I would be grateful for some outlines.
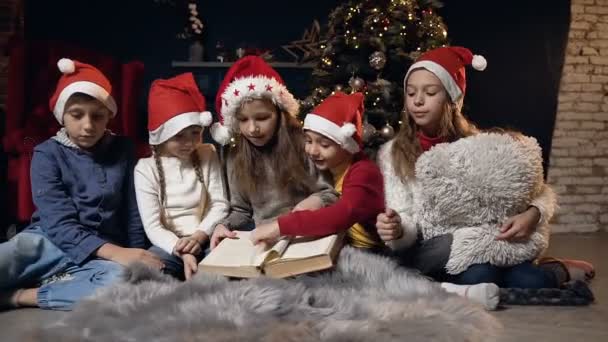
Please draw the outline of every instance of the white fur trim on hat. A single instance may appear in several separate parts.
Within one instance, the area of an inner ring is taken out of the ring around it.
[[[212,117],[210,112],[207,111],[203,112],[191,112],[183,113],[173,117],[153,131],[149,132],[149,145],[158,145],[163,143],[171,138],[187,127],[194,125],[197,125],[203,127],[207,127],[212,121]]]
[[[248,76],[250,77],[238,78],[231,82],[221,96],[222,103],[221,114],[223,118],[225,126],[232,129],[232,120],[241,103],[244,98],[270,98],[274,104],[294,117],[299,113],[299,103],[283,84],[279,83],[276,79],[263,76]]]
[[[75,64],[71,59],[65,58],[61,58],[57,63],[58,69],[64,74],[70,74],[74,72],[75,70]]]
[[[354,154],[360,151],[359,145],[352,136],[356,131],[356,127],[351,123],[346,123],[342,126],[339,126],[335,123],[323,117],[310,112],[305,119],[303,129],[313,131],[322,135],[330,139],[335,142],[350,153]]]
[[[226,126],[218,122],[215,122],[210,128],[210,132],[213,139],[218,143],[222,145],[227,145],[230,141],[232,134],[230,129],[226,128]]]
[[[55,116],[59,123],[63,125],[63,117],[67,100],[75,93],[83,93],[92,96],[104,104],[112,113],[113,118],[117,112],[117,106],[113,97],[102,87],[95,83],[87,81],[79,81],[70,84],[63,89],[60,94],[53,110]]]
[[[487,63],[486,58],[480,55],[474,55],[472,61],[472,67],[477,70],[482,71],[487,67]]]
[[[439,64],[429,60],[424,60],[415,63],[410,67],[404,79],[404,89],[407,84],[407,80],[412,71],[420,68],[425,69],[431,72],[439,78],[449,95],[452,101],[455,102],[462,96],[462,92],[460,88],[450,74],[445,68]]]

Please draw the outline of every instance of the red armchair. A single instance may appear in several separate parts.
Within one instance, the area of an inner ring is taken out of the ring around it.
[[[118,105],[118,116],[110,123],[110,129],[117,133],[131,137],[137,144],[139,153],[144,154],[147,150],[147,144],[137,134],[138,119],[137,102],[142,90],[144,65],[138,61],[122,64],[112,57],[103,55],[93,51],[55,42],[21,42],[12,42],[9,48],[8,93],[6,108],[6,133],[3,139],[4,149],[8,156],[7,199],[9,215],[17,222],[25,222],[29,220],[34,210],[30,180],[30,162],[34,147],[55,134],[60,127],[48,107],[48,101],[55,88],[60,73],[56,65],[59,58],[66,57],[79,60],[96,66],[109,78],[113,86],[113,93]]]

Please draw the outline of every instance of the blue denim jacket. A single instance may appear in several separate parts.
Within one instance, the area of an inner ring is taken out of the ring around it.
[[[51,241],[68,255],[74,263],[80,264],[86,260],[104,243],[109,242],[125,247],[145,248],[147,242],[137,207],[134,187],[133,172],[136,161],[133,145],[127,138],[108,134],[98,143],[93,152],[83,150],[52,138],[35,147],[31,167],[31,179],[34,204],[38,207],[32,218],[31,227],[38,226]]]

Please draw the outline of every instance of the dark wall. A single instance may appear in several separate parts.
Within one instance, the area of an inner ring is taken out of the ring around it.
[[[175,39],[175,34],[181,30],[183,22],[187,17],[187,8],[156,4],[153,0],[52,0],[26,0],[26,35],[31,38],[40,39],[56,39],[73,42],[82,46],[94,48],[125,59],[138,58],[150,62],[168,65],[171,60],[185,60],[187,56],[187,42]],[[326,20],[328,12],[340,2],[336,0],[317,1],[314,5],[307,1],[286,1],[282,0],[250,1],[229,1],[199,2],[198,8],[200,17],[204,24],[204,41],[207,58],[215,57],[214,49],[216,41],[222,41],[231,52],[241,45],[274,49],[281,53],[280,45],[299,39],[315,18],[321,21]]]
[[[439,11],[445,19],[448,26],[448,35],[452,45],[461,45],[471,48],[475,53],[484,55],[488,61],[488,68],[482,72],[467,70],[468,85],[465,108],[471,119],[483,127],[501,126],[513,128],[536,137],[543,148],[544,160],[548,160],[557,107],[557,98],[564,59],[570,20],[570,0],[513,0],[506,2],[476,0],[460,1],[445,1],[445,7]]]
[[[484,0],[446,0],[440,12],[447,24],[449,37],[453,45],[463,45],[488,58],[488,68],[483,72],[470,71],[465,109],[467,114],[482,127],[507,126],[520,130],[539,139],[547,160],[555,118],[557,95],[569,25],[570,0],[513,0],[505,2],[496,2]],[[171,60],[185,60],[187,55],[187,43],[175,39],[175,34],[181,27],[185,14],[167,6],[159,6],[152,0],[102,0],[92,1],[70,0],[26,0],[26,36],[35,39],[56,39],[94,48],[126,60],[133,58],[141,59],[146,65],[147,85],[153,79],[172,75],[178,72],[170,67]],[[204,25],[206,54],[208,58],[215,56],[214,43],[220,39],[231,50],[243,44],[264,48],[273,48],[279,58],[288,58],[281,54],[280,45],[298,39],[315,18],[323,23],[338,0],[298,1],[273,0],[259,1],[237,1],[199,2],[199,11]]]

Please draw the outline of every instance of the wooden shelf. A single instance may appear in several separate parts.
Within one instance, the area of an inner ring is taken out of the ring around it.
[[[171,64],[172,67],[200,68],[228,68],[233,65],[234,62],[201,62],[179,61],[172,61]],[[313,63],[306,63],[280,62],[271,62],[268,64],[275,68],[281,68],[304,69],[313,69],[316,65]]]

